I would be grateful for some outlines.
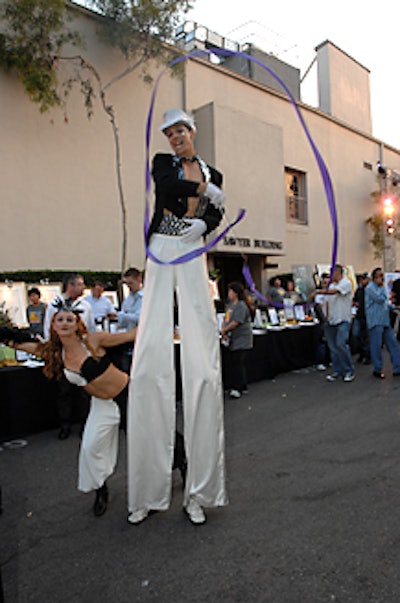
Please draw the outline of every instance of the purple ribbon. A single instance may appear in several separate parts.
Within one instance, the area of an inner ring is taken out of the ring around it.
[[[256,295],[260,300],[264,301],[265,304],[274,306],[275,308],[282,309],[284,308],[284,305],[276,302],[273,302],[264,296],[256,289],[254,281],[251,274],[250,269],[247,263],[245,262],[242,269],[242,273],[249,287],[250,291]]]
[[[215,48],[211,50],[197,50],[174,59],[157,77],[153,88],[146,126],[146,199],[144,223],[144,233],[146,249],[146,254],[159,264],[176,264],[188,261],[209,250],[234,226],[245,216],[245,210],[240,210],[236,220],[230,224],[225,230],[206,245],[202,247],[177,258],[171,262],[163,262],[155,257],[149,250],[147,244],[147,236],[149,229],[151,178],[149,151],[154,108],[157,90],[161,79],[171,67],[189,59],[199,57],[206,57],[211,54],[222,57],[237,56],[254,62],[270,73],[279,84],[288,97],[295,111],[313,152],[322,178],[333,229],[333,243],[331,257],[332,272],[336,262],[338,241],[338,230],[336,206],[331,179],[326,165],[311,135],[294,97],[282,79],[269,67],[260,60],[243,52]],[[247,264],[243,268],[243,274],[251,289],[259,298],[268,301],[256,289]]]

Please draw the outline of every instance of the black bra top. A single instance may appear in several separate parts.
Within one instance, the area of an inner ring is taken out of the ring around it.
[[[96,360],[92,356],[88,356],[83,363],[80,369],[80,373],[83,378],[89,383],[104,373],[110,365],[111,363],[110,359],[105,355]]]

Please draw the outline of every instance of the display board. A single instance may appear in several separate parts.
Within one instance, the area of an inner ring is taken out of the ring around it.
[[[302,265],[291,265],[292,270],[293,278],[295,286],[295,291],[300,295],[301,299],[306,300],[308,299],[310,294],[315,288],[315,284],[313,274],[313,266],[306,264]]]
[[[11,321],[16,325],[20,327],[24,327],[28,326],[26,313],[27,301],[25,282],[13,282],[11,283],[0,283],[0,303],[4,305],[5,310],[6,310]]]

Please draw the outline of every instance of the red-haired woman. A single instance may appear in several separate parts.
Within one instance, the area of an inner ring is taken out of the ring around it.
[[[96,497],[93,509],[95,516],[103,515],[107,508],[108,496],[106,480],[114,471],[117,459],[120,410],[115,400],[123,398],[127,388],[129,376],[114,366],[106,354],[106,349],[133,341],[136,335],[136,328],[126,332],[111,334],[107,332],[89,333],[73,305],[60,301],[58,309],[52,318],[49,341],[44,343],[31,341],[18,343],[17,337],[7,343],[13,347],[33,354],[43,359],[45,363],[43,371],[48,378],[60,378],[63,373],[70,382],[84,388],[91,397],[91,406],[82,437],[79,459],[78,489],[84,492],[96,490]],[[8,335],[4,331],[1,335],[1,340],[12,339],[16,332],[11,330]]]

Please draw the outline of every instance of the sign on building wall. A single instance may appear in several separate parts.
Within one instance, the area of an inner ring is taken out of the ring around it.
[[[245,248],[249,250],[253,250],[257,252],[268,251],[274,250],[275,251],[283,251],[283,241],[278,241],[262,239],[247,237],[239,237],[226,235],[222,241],[222,246],[226,248],[230,248],[239,247]]]

